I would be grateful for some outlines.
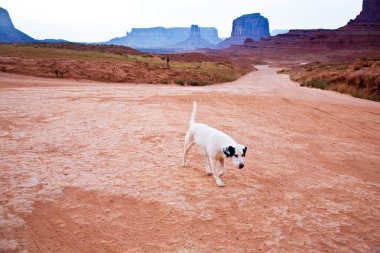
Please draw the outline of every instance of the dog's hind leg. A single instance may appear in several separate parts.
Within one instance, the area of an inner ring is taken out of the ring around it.
[[[185,137],[184,151],[183,155],[183,159],[182,166],[185,167],[186,165],[186,156],[188,152],[194,143],[193,144],[193,139],[192,134],[188,131]]]
[[[216,166],[216,160],[210,157],[210,161],[211,169],[212,169],[214,178],[218,186],[223,187],[224,185],[223,181],[219,178],[219,174],[218,170]]]
[[[219,177],[220,176],[227,172],[225,164],[225,159],[221,159],[220,161],[219,159],[221,166],[221,172],[219,173]]]
[[[208,159],[209,159],[207,152],[205,152],[204,159],[205,157],[204,163],[206,172],[208,175],[212,175],[212,172],[208,163]]]

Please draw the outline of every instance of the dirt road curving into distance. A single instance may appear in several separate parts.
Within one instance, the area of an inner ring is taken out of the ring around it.
[[[0,252],[274,252],[375,252],[380,250],[380,103],[362,100],[331,92],[299,87],[286,76],[277,74],[275,69],[260,65],[257,70],[233,83],[202,87],[184,87],[169,85],[106,84],[86,81],[44,79],[0,73]],[[228,162],[228,173],[221,177],[227,187],[218,188],[213,179],[204,172],[201,149],[195,148],[191,151],[189,168],[180,167],[183,141],[194,100],[198,102],[197,121],[209,124],[230,134],[239,142],[248,146],[246,165],[243,170],[234,169]]]

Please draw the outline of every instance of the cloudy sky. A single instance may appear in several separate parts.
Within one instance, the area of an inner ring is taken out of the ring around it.
[[[337,28],[346,24],[349,19],[355,18],[361,9],[362,0],[109,0],[105,1],[101,0],[95,1],[87,0],[0,0],[0,6],[8,10],[16,27],[36,39],[59,38],[72,41],[93,42],[107,41],[112,38],[123,36],[134,27],[152,27],[156,26],[173,27],[185,27],[195,24],[202,26],[215,26],[219,31],[220,37],[227,37],[231,34],[232,20],[244,14],[259,12],[269,19],[271,29],[322,28]]]

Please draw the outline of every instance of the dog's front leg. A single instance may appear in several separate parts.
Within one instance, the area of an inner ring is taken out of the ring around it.
[[[223,187],[224,185],[224,184],[220,178],[219,179],[219,174],[218,170],[216,166],[216,161],[215,159],[210,157],[210,161],[211,169],[212,169],[214,178],[218,186]]]
[[[204,163],[206,172],[208,175],[212,175],[212,172],[208,163],[209,157],[206,151],[204,157],[205,158]]]

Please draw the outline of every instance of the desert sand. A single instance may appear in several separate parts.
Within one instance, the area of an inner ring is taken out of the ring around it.
[[[0,73],[0,252],[269,252],[378,252],[380,248],[380,103],[363,100],[332,92],[300,87],[285,75],[276,74],[277,69],[257,65],[257,70],[232,83],[200,87],[167,85],[123,84],[40,78]],[[248,147],[245,169],[237,170],[228,162],[228,172],[221,177],[226,186],[221,189],[204,171],[202,150],[195,146],[189,153],[189,167],[181,167],[183,139],[187,130],[193,101],[198,101],[197,120],[224,131]]]

